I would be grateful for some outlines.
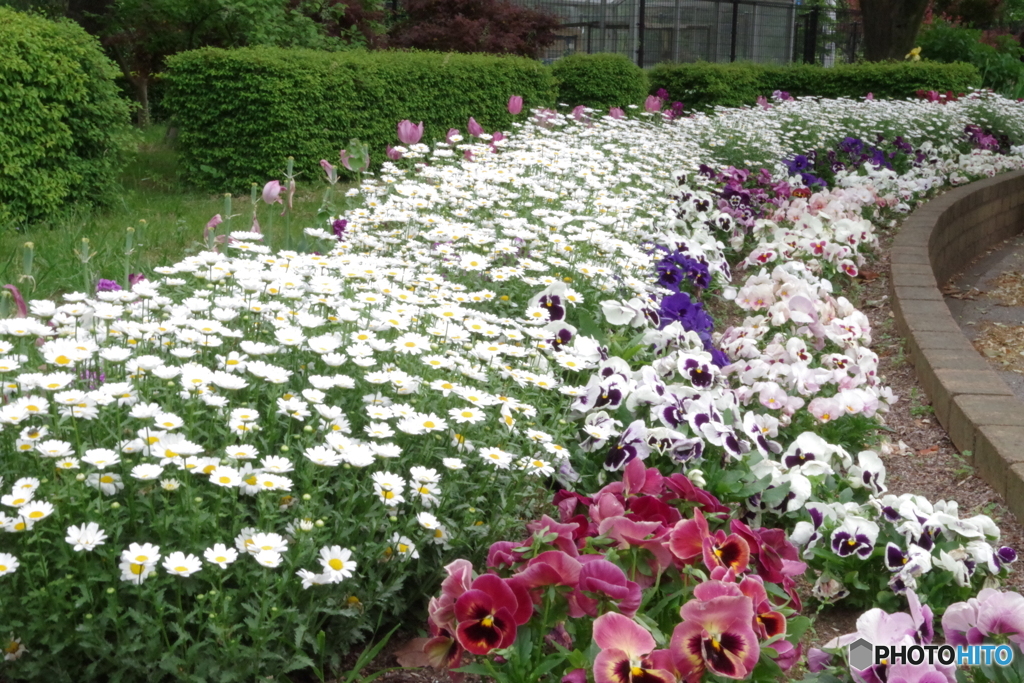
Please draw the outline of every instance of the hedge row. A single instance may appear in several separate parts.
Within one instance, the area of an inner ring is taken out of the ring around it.
[[[505,107],[510,95],[524,96],[524,110],[559,102],[573,106],[581,104],[600,109],[641,103],[648,93],[663,89],[690,109],[754,104],[757,98],[782,89],[795,96],[858,97],[871,92],[878,97],[909,97],[917,90],[962,91],[980,84],[979,71],[969,64],[905,63],[863,63],[826,69],[812,65],[778,66],[751,64],[669,64],[656,66],[646,74],[622,55],[575,55],[556,62],[552,69],[525,58],[419,52],[324,52],[273,48],[205,49],[178,54],[170,59],[166,105],[179,129],[180,163],[190,183],[215,191],[245,192],[251,183],[279,177],[288,155],[307,179],[320,175],[319,159],[337,162],[338,151],[354,137],[368,143],[374,163],[382,162],[387,144],[397,144],[395,125],[398,120],[424,121],[426,142],[444,138],[449,128],[465,129],[470,115],[488,130],[508,129],[513,119]]]
[[[168,60],[169,86],[165,103],[179,129],[179,161],[190,183],[215,191],[247,192],[251,183],[280,177],[287,156],[295,157],[295,167],[307,179],[321,175],[320,158],[338,164],[338,152],[354,137],[368,144],[373,162],[383,161],[387,145],[397,145],[396,122],[405,119],[424,123],[424,141],[443,140],[450,127],[459,128],[465,135],[468,118],[473,116],[487,131],[510,129],[514,117],[506,110],[509,96],[522,95],[525,109],[555,104],[555,87],[550,70],[538,62],[524,58],[414,52],[352,52],[334,53],[261,47],[229,50],[210,48],[178,54]]]
[[[114,81],[117,71],[96,40],[73,21],[55,22],[0,7],[0,108],[0,227],[55,217],[71,200],[97,204],[111,198],[117,175],[132,143],[128,103],[120,97]]]
[[[580,105],[606,110],[612,107],[623,107],[633,104],[639,105],[645,100],[648,94],[646,73],[626,56],[617,54],[575,54],[556,61],[551,67],[558,86],[558,101],[572,106]]]
[[[706,109],[715,106],[738,106],[755,104],[758,96],[766,96],[777,90],[789,92],[792,96],[847,97],[862,97],[870,93],[879,98],[912,98],[917,90],[927,90],[963,92],[982,85],[980,72],[973,65],[962,63],[945,64],[930,62],[875,62],[842,65],[826,68],[813,65],[778,66],[747,63],[721,64],[708,63],[662,64],[648,70],[651,92],[663,88],[668,91],[672,100],[683,101],[687,108]]]

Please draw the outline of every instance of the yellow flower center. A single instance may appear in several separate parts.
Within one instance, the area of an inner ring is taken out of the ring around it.
[[[136,575],[141,575],[145,568],[145,564],[139,564],[134,563],[130,564],[130,572]]]
[[[334,570],[339,571],[343,568],[343,564],[341,560],[334,558],[328,561],[328,565]]]

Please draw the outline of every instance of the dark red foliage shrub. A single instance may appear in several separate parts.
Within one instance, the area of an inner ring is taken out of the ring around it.
[[[554,31],[561,22],[557,16],[541,11],[514,5],[504,0],[406,0],[402,5],[403,15],[390,32],[388,46],[446,52],[508,54],[536,58],[539,50],[553,43],[555,38]]]

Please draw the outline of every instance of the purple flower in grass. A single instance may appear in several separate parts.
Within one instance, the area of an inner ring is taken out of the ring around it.
[[[344,232],[347,226],[347,220],[343,219],[335,219],[332,224],[332,230],[336,238],[340,241],[344,238]]]
[[[96,283],[96,292],[107,291],[105,292],[114,291],[121,291],[122,287],[115,281],[101,278]]]

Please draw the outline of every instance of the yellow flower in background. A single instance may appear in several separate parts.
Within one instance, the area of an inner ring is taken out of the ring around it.
[[[921,59],[920,55],[921,51],[921,47],[914,47],[904,58],[913,61],[920,61]]]

